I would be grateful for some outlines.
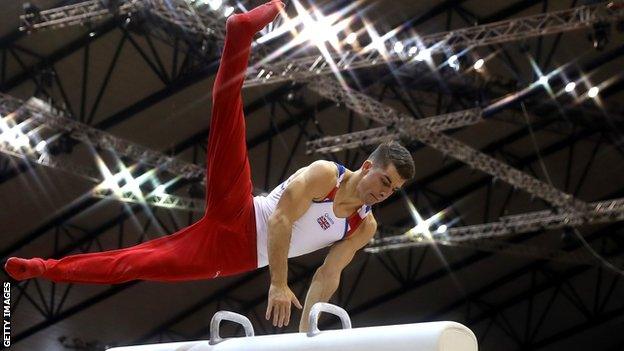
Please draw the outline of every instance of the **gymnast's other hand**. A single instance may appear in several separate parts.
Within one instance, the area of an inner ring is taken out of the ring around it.
[[[268,321],[273,314],[273,326],[279,326],[277,327],[287,326],[290,319],[291,303],[292,303],[301,310],[303,308],[295,295],[287,285],[281,285],[271,284],[268,296],[268,304],[265,317]]]

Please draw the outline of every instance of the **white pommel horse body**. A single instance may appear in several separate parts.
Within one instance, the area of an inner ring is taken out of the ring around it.
[[[242,315],[226,311],[217,312],[211,320],[210,333],[210,340],[156,344],[112,348],[108,351],[299,351],[466,351],[478,351],[476,337],[470,329],[463,325],[455,322],[434,322],[374,327],[351,328],[351,322],[347,312],[338,306],[326,303],[317,303],[312,307],[309,317],[310,330],[306,333],[275,334],[271,335],[255,336],[251,322]],[[219,328],[221,320],[229,320],[240,324],[245,328],[246,337],[239,337],[223,339],[219,335]],[[341,319],[343,329],[320,331],[318,327],[318,319],[321,312],[333,313]]]

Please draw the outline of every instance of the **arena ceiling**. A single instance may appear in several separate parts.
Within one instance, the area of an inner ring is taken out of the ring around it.
[[[508,220],[516,215],[545,211],[567,213],[540,193],[533,194],[505,182],[501,166],[508,165],[587,204],[624,197],[623,92],[624,39],[621,20],[563,32],[468,48],[441,50],[427,63],[409,59],[342,72],[341,76],[349,88],[416,120],[477,107],[485,110],[483,122],[444,131],[446,135],[494,159],[491,173],[459,161],[440,147],[427,146],[414,137],[402,136],[417,164],[416,179],[373,211],[381,226],[379,238],[415,227],[410,203],[424,219],[443,213],[431,227],[434,232],[443,223],[450,229]],[[624,288],[621,275],[590,255],[577,236],[582,236],[600,256],[623,269],[624,231],[617,215],[600,223],[569,224],[583,214],[574,213],[559,228],[522,230],[484,239],[434,245],[422,245],[376,253],[360,252],[343,274],[341,287],[331,300],[349,311],[355,327],[446,320],[462,322],[477,334],[482,350],[621,350],[624,346]],[[89,23],[27,33],[18,30],[24,1],[6,0],[0,15],[0,90],[4,96],[25,100],[36,96],[61,110],[68,118],[124,140],[203,168],[211,105],[210,95],[219,57],[218,41],[181,31],[146,15],[108,17]],[[12,350],[100,350],[110,345],[207,338],[208,322],[215,311],[225,309],[248,315],[258,334],[296,332],[299,318],[296,311],[288,328],[277,329],[264,320],[269,271],[262,269],[253,273],[208,281],[176,283],[133,282],[115,286],[54,284],[36,280],[13,284]],[[58,258],[68,254],[113,249],[172,233],[200,218],[201,212],[149,206],[90,196],[96,183],[68,167],[66,162],[93,168],[93,148],[64,134],[49,144],[51,153],[62,162],[53,168],[0,152],[0,244],[3,260],[11,256]],[[244,89],[249,156],[257,194],[271,189],[296,170],[317,159],[336,160],[355,170],[373,148],[369,144],[330,154],[306,153],[306,141],[384,126],[369,115],[358,114],[306,85],[312,80],[259,84]],[[530,0],[495,2],[479,0],[415,1],[361,1],[350,12],[353,27],[366,22],[384,37],[390,52],[398,41],[409,38],[607,2]],[[290,285],[302,301],[314,270],[322,263],[326,250],[290,260]],[[168,191],[182,198],[203,199],[201,178],[179,180]],[[255,62],[287,45],[294,37],[287,34],[256,47]],[[303,44],[266,64],[319,54],[313,44]],[[348,1],[325,1],[313,3],[325,16],[355,5]],[[31,1],[42,10],[78,2],[74,1]],[[298,15],[293,1],[285,8],[290,17]],[[336,329],[338,321],[326,318],[324,327]],[[472,66],[480,57],[486,61],[480,70]],[[564,90],[570,81],[578,82],[571,93]],[[457,54],[457,70],[447,60]],[[240,335],[242,331],[230,326],[230,335]],[[259,3],[247,1],[239,4],[247,8]],[[360,49],[368,44],[362,35]]]

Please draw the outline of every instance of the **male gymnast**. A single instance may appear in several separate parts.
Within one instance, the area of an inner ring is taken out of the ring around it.
[[[275,18],[284,5],[274,0],[248,12],[231,16],[227,19],[225,46],[213,89],[212,118],[207,148],[206,195],[205,214],[199,221],[173,234],[126,248],[101,252],[71,255],[60,259],[22,258],[10,257],[4,268],[13,279],[20,280],[41,277],[55,282],[115,284],[138,279],[166,282],[208,279],[245,272],[269,265],[270,281],[266,319],[273,319],[273,326],[288,326],[292,304],[301,309],[301,304],[287,284],[287,259],[332,245],[323,263],[316,271],[307,294],[302,316],[307,316],[313,303],[329,300],[338,287],[341,273],[357,251],[367,244],[376,232],[376,221],[370,212],[371,206],[386,199],[414,175],[414,164],[409,152],[397,142],[381,144],[356,171],[350,171],[338,163],[320,160],[300,169],[266,196],[254,196],[246,145],[245,121],[241,94],[253,36]],[[307,318],[301,317],[299,328],[302,332],[308,329]]]

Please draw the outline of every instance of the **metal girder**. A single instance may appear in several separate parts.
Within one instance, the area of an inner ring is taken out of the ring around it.
[[[528,272],[538,269],[547,265],[548,261],[541,260],[531,263],[495,279],[489,283],[468,294],[468,295],[457,300],[434,312],[423,317],[422,321],[435,319],[460,307],[466,303],[466,300],[472,300],[487,293],[490,293],[498,288],[507,284],[523,276]],[[613,223],[587,236],[587,240],[590,241],[611,235],[615,231],[622,228],[622,223]],[[578,243],[576,248],[580,248],[580,243]],[[588,269],[591,267],[584,267],[584,269]]]
[[[298,125],[297,121],[303,117],[304,118],[311,115],[316,114],[332,106],[336,106],[334,102],[330,100],[324,100],[302,112],[298,114],[297,118],[284,121],[277,126],[277,129],[283,132],[287,129]],[[274,133],[270,130],[266,130],[260,133],[255,137],[248,141],[247,145],[249,149],[260,145],[268,140]],[[371,86],[376,82],[372,80],[365,82],[361,85],[362,89],[366,89],[367,87]],[[459,77],[455,76],[453,77],[448,77],[453,80]],[[449,122],[453,121],[452,117]],[[435,124],[435,121],[430,121]]]
[[[119,23],[121,22],[119,18],[112,18],[91,30],[86,32],[77,39],[65,45],[50,55],[41,60],[36,64],[30,67],[25,71],[9,80],[2,86],[0,88],[5,91],[10,90],[22,83],[31,76],[35,72],[47,67],[51,67],[57,62],[67,57],[94,40],[117,28]],[[193,68],[198,71],[202,71],[202,67],[206,64],[203,61],[200,67]],[[197,54],[190,48],[189,52]],[[205,53],[201,53],[202,57],[206,54]],[[167,33],[171,33],[171,31],[167,31]]]
[[[194,164],[182,161],[142,146],[117,137],[111,134],[63,116],[56,111],[48,104],[41,100],[33,97],[26,102],[0,93],[0,106],[20,106],[15,109],[22,118],[36,122],[37,127],[42,127],[55,133],[67,134],[73,139],[100,149],[109,150],[118,155],[169,173],[174,176],[178,176],[187,179],[202,179],[205,175],[204,168]]]
[[[12,45],[19,40],[24,37],[25,33],[19,29],[15,29],[8,34],[1,38],[0,39],[0,48],[4,48],[8,47]],[[60,6],[67,2],[67,0],[62,0],[54,4],[55,7]]]
[[[365,251],[375,253],[390,250],[435,244],[453,245],[455,243],[462,244],[470,241],[491,238],[498,238],[515,234],[567,227],[573,227],[590,224],[613,222],[624,220],[624,199],[613,199],[589,204],[592,210],[580,215],[574,212],[557,212],[550,210],[539,211],[522,214],[501,217],[499,221],[475,225],[450,228],[444,233],[431,233],[431,238],[425,233],[419,233],[409,229],[400,235],[386,236],[372,241]]]
[[[578,334],[598,325],[606,323],[619,318],[624,314],[624,307],[620,307],[604,312],[600,313],[589,320],[574,325],[544,339],[535,342],[532,346],[536,348],[540,348],[558,341]],[[621,350],[623,345],[621,342],[620,345],[610,350]]]
[[[116,14],[123,15],[137,11],[143,7],[142,1],[138,0],[126,0],[120,3],[113,13],[109,8],[105,6],[103,1],[97,0],[90,0],[82,2],[45,10],[30,12],[20,16],[20,21],[21,25],[18,30],[31,32],[43,29],[58,28],[75,25],[81,25],[105,18],[109,18]]]
[[[328,78],[329,84],[312,82],[324,87],[314,90],[331,98],[335,101],[355,101],[351,105],[359,106],[364,116],[375,116],[379,115],[376,120],[385,120],[387,115],[391,117],[386,120],[395,121],[399,119],[396,113],[394,115],[388,112],[389,108],[369,98],[368,99],[374,107],[369,107],[359,101],[358,97],[354,97],[354,93],[349,94],[342,92],[340,84]],[[316,142],[323,145],[323,151],[327,150],[337,151],[340,144],[345,144],[351,147],[358,145],[358,141],[370,137],[380,138],[380,133],[387,131],[391,132],[390,137],[393,137],[392,128],[382,127],[382,128],[338,136],[334,136],[321,139]],[[595,68],[597,62],[602,62],[611,60],[621,54],[621,47],[603,55],[586,66],[590,68]],[[508,106],[513,99],[503,99],[502,103],[495,104],[493,108],[487,108],[487,115],[494,113],[504,105]],[[446,138],[452,145],[456,149],[461,149],[461,145],[457,145],[450,138]],[[528,94],[522,94],[521,96],[517,96],[515,100],[528,96]],[[309,144],[315,147],[319,147],[314,141]],[[327,91],[331,91],[331,93],[323,94]],[[366,100],[366,95],[363,100]],[[466,149],[465,151],[471,151]]]
[[[482,239],[484,240],[464,241],[449,241],[435,240],[433,245],[440,246],[470,248],[479,251],[486,251],[495,253],[501,255],[510,255],[523,257],[527,257],[539,260],[546,260],[554,262],[601,267],[603,264],[588,252],[568,252],[561,250],[549,249],[538,246],[513,243],[492,239]],[[611,262],[619,266],[624,260],[619,260],[619,262]]]
[[[540,156],[543,157],[554,153],[568,147],[572,143],[593,134],[592,132],[583,132],[550,145],[542,149],[513,163],[521,167],[525,167],[538,160]],[[451,194],[445,197],[443,201],[433,204],[431,208],[445,208],[462,198],[492,183],[488,177],[484,177],[472,183],[455,191]],[[397,225],[406,225],[413,222],[413,218],[411,216],[407,216],[397,221]],[[429,182],[433,181],[431,177],[427,177]],[[510,195],[512,191],[510,188]],[[451,166],[450,168],[455,168]],[[616,196],[620,197],[621,195]]]
[[[408,40],[412,46],[416,46],[420,51],[427,50],[429,55],[446,49],[450,47],[476,47],[512,41],[585,28],[599,22],[611,22],[624,18],[624,9],[616,6],[609,7],[605,2],[596,5],[582,6],[566,10],[545,13],[444,32],[421,36]],[[328,62],[323,56],[296,58],[281,62],[277,62],[258,67],[245,82],[245,86],[253,86],[288,81],[308,81],[319,75],[331,74],[335,70],[348,70],[366,68],[398,61],[413,61],[416,54],[397,53],[392,50],[382,53],[374,50],[362,55],[356,52],[347,51],[332,57],[333,63]]]
[[[579,212],[587,211],[587,205],[569,195],[531,176],[440,132],[417,125],[407,127],[404,133],[413,137],[423,143],[474,168],[482,171],[504,181],[537,197],[546,200],[555,206]],[[392,122],[400,121],[398,112],[390,113],[393,109],[357,91],[346,88],[338,89],[340,82],[327,78],[320,78],[309,85],[312,89],[323,96],[336,102],[351,101],[347,106],[357,113],[370,118],[375,118],[388,124]],[[334,85],[337,89],[330,89],[326,87]],[[375,111],[381,111],[381,115],[374,115]]]
[[[543,268],[547,266],[548,261],[536,261],[522,267],[495,279],[491,282],[482,286],[476,290],[460,297],[453,302],[419,319],[421,321],[428,321],[443,318],[442,316],[465,306],[473,301],[478,300],[480,296],[487,294],[491,294],[499,288],[507,285],[525,276],[529,273]],[[587,236],[587,240],[591,241],[613,235],[613,232],[622,228],[621,223],[610,225],[595,232]],[[567,271],[562,279],[568,279],[575,275],[577,275],[590,269],[592,267],[574,267]],[[508,300],[507,303],[498,306],[503,306],[512,307],[511,303],[519,303],[523,300],[517,298]],[[479,317],[473,317],[473,324],[482,321],[489,316],[483,314]],[[537,294],[537,290],[529,294],[525,292],[518,295],[526,299]],[[501,309],[495,306],[492,310],[497,309]],[[489,313],[490,316],[496,313]]]
[[[94,164],[87,166],[72,161],[69,156],[55,156],[47,151],[48,145],[43,148],[33,148],[29,145],[19,145],[7,138],[23,137],[32,131],[37,131],[40,137],[43,132],[54,136],[64,134],[87,145],[111,151],[119,156],[125,157],[158,170],[167,171],[173,176],[189,179],[203,179],[205,170],[199,166],[180,161],[88,126],[59,114],[52,109],[50,105],[36,98],[31,98],[27,103],[4,94],[0,94],[0,113],[4,116],[11,115],[14,125],[28,125],[29,131],[24,130],[21,126],[21,135],[17,134],[13,135],[6,130],[0,147],[1,152],[38,164],[68,172],[100,185],[104,181],[104,177],[97,169]],[[92,192],[93,196],[127,202],[144,203],[154,206],[191,211],[203,212],[204,202],[193,199],[163,193],[146,195],[139,197],[133,190],[123,190],[118,194],[113,194],[110,189],[96,187]],[[27,136],[27,144],[32,141]]]
[[[436,45],[455,47],[468,47],[489,45],[494,44],[574,30],[587,27],[598,22],[610,22],[618,20],[624,17],[624,10],[603,2],[595,5],[581,6],[570,9],[550,12],[492,23],[425,36],[421,40],[425,47]]]
[[[521,189],[538,198],[543,199],[557,207],[572,211],[576,213],[582,213],[588,210],[587,204],[560,190],[552,186],[477,150],[457,140],[447,136],[439,132],[418,128],[413,128],[408,132],[420,141],[448,155],[464,162],[468,165],[491,175],[495,178],[500,179],[519,189]]]
[[[56,312],[49,316],[43,321],[29,327],[19,333],[12,339],[14,344],[27,337],[79,312],[83,311],[93,305],[119,293],[141,282],[134,281],[114,286],[96,294],[96,295],[88,298],[62,310],[59,306]],[[79,239],[72,238],[73,242],[66,246],[55,251],[51,258],[59,258],[77,249],[84,250],[83,247],[88,246],[90,242],[97,240],[97,236],[114,227],[120,223],[144,210],[144,206],[138,205],[133,205],[125,208],[121,215],[104,223],[94,230],[87,232],[85,236]],[[172,188],[176,187],[175,183]]]
[[[217,43],[222,44],[225,38],[225,17],[212,10],[205,3],[200,10],[195,5],[185,0],[147,0],[148,11],[154,15],[159,17],[172,24],[181,28],[186,31],[207,39],[216,39]],[[196,4],[202,3],[197,0]]]
[[[330,153],[367,146],[377,145],[385,141],[405,139],[411,137],[404,132],[412,128],[428,128],[437,131],[441,131],[459,128],[475,124],[482,120],[481,108],[475,108],[416,120],[407,116],[402,116],[395,122],[391,122],[390,126],[380,127],[341,135],[324,137],[306,142],[306,154],[319,153]],[[352,107],[353,101],[342,101],[350,110],[359,111],[356,107]],[[389,114],[403,115],[396,112],[389,107],[385,106],[381,106],[382,109],[391,110]],[[375,119],[374,115],[369,115],[360,113]]]
[[[398,249],[423,248],[429,246],[470,248],[479,251],[493,252],[497,254],[518,256],[564,263],[598,266],[602,266],[602,262],[598,261],[590,252],[571,252],[555,249],[550,249],[539,246],[514,243],[502,240],[504,235],[482,236],[468,240],[461,240],[445,239],[443,234],[432,233],[431,238],[423,234],[408,234],[409,230],[384,226],[377,231],[383,237],[373,240],[364,248],[364,252],[376,254]],[[557,228],[553,227],[541,227],[534,231],[540,231]],[[528,233],[533,231],[519,231],[512,234]],[[617,266],[621,264],[617,262],[613,264]],[[618,261],[624,263],[624,258]],[[454,229],[463,229],[459,227]]]
[[[466,324],[471,326],[487,319],[495,318],[505,310],[517,305],[549,289],[554,288],[560,291],[567,281],[568,285],[571,279],[589,270],[591,268],[579,266],[551,275],[540,284],[536,284],[530,288],[519,293],[499,303],[483,308],[483,312],[473,317],[467,319]],[[566,328],[562,330],[555,328],[558,331],[540,340],[535,341],[531,340],[529,349],[537,349],[562,339],[570,335],[584,331],[593,326],[599,325],[614,318],[621,317],[624,311],[624,307],[620,306],[615,308],[610,311],[606,309],[595,311],[588,311],[579,306],[585,318],[581,323],[575,324],[566,323]],[[571,302],[579,303],[582,300],[576,296],[577,299],[569,298]],[[533,339],[538,335],[533,334],[531,339]],[[616,276],[613,281],[617,281],[618,277]],[[468,300],[464,296],[464,301]],[[547,308],[544,312],[548,312]]]
[[[449,264],[447,266],[423,276],[416,280],[410,282],[396,289],[392,290],[370,299],[353,308],[349,309],[349,313],[352,317],[360,314],[374,307],[378,307],[380,305],[425,285],[447,275],[451,272],[455,272],[465,268],[471,264],[479,262],[488,257],[492,257],[492,253],[478,253]],[[517,237],[512,239],[512,242],[519,242],[527,239]],[[522,274],[526,272],[524,268],[517,271],[517,274]],[[609,233],[601,232],[600,235],[605,235]],[[466,300],[465,299],[462,295],[462,300]]]
[[[188,1],[180,0],[124,0],[120,1],[115,8],[108,8],[101,0],[89,0],[83,2],[27,14],[20,16],[21,25],[20,30],[33,31],[44,29],[60,28],[66,26],[79,25],[119,15],[126,15],[132,13],[147,12],[181,29],[194,35],[208,39],[212,38],[222,42],[225,36],[224,18],[204,5],[201,10],[197,8],[200,3],[192,4]]]
[[[40,71],[44,68],[53,66],[54,64],[76,52],[87,44],[111,31],[117,27],[117,21],[112,20],[106,22],[92,30],[95,36],[91,36],[90,33],[85,33],[75,40],[62,47],[16,76],[6,81],[0,88],[3,91],[8,91],[16,87],[21,84],[29,78],[36,72]]]
[[[113,286],[71,306],[63,309],[65,298],[72,284],[68,285],[62,300],[46,315],[44,320],[27,328],[16,335],[13,339],[14,344],[33,334],[46,328],[60,321],[84,310],[89,307],[129,288],[140,282],[136,281]],[[144,209],[144,206],[136,205],[129,207],[123,207],[123,212],[119,217],[106,222],[91,232],[86,232],[86,236],[77,240],[71,236],[72,243],[59,250],[53,258],[58,258],[78,248],[82,251],[88,250],[93,242],[97,241],[97,237],[92,236],[93,232],[100,232],[110,229]],[[51,282],[52,300],[50,305],[55,306],[54,296],[56,284]],[[31,282],[27,281],[20,284],[27,285]],[[147,222],[151,224],[152,220],[150,217]],[[121,245],[121,239],[118,244]],[[143,230],[147,230],[146,226]]]
[[[512,143],[527,135],[531,129],[535,132],[546,128],[557,121],[550,119],[542,119],[530,127],[525,127],[521,130],[517,131],[482,148],[482,152],[491,153],[501,148],[505,145]],[[460,162],[455,162],[421,179],[414,182],[406,187],[405,191],[409,193],[420,188],[424,188],[426,185],[462,168],[463,164]],[[586,128],[578,135],[561,141],[551,145],[540,151],[543,156],[559,150],[582,137],[587,137],[596,132]],[[559,107],[553,104],[549,104],[535,110],[535,114],[543,117],[550,114],[559,112]],[[524,159],[519,162],[514,164],[517,167],[522,167],[537,160],[537,153]],[[467,187],[449,197],[455,201],[460,196],[468,194],[472,190],[476,189],[476,185],[473,187]],[[605,98],[620,91],[624,86],[620,86],[618,90],[612,89],[608,92],[604,92],[603,97]],[[484,178],[479,182],[479,186],[490,184],[490,179]],[[386,207],[391,203],[392,199],[390,199],[379,205],[380,209]],[[411,217],[406,217],[404,221],[411,221]],[[445,208],[449,204],[443,204],[440,208]],[[567,112],[566,116],[571,115]]]
[[[151,94],[129,106],[103,119],[93,126],[97,129],[107,129],[119,124],[136,114],[163,100],[208,77],[213,74],[218,66],[217,62],[207,65],[203,65],[193,74],[179,75],[176,79],[166,83],[164,88]],[[58,50],[29,69],[24,73],[17,76],[9,81],[3,88],[10,88],[23,82],[31,72],[53,64],[74,52],[90,40],[89,36],[85,34],[82,38],[75,41]],[[0,178],[0,183],[4,182],[19,174],[29,169],[21,165],[7,172]],[[114,21],[109,21],[102,26],[97,28],[99,36],[117,27]]]
[[[359,95],[343,93],[344,87],[340,85],[334,80],[327,78],[322,78],[306,85],[315,92],[367,117],[388,126],[334,136],[328,136],[306,142],[308,153],[319,152],[319,153],[334,152],[369,145],[374,145],[386,140],[412,139],[405,131],[411,127],[423,126],[438,131],[463,127],[478,123],[522,99],[526,99],[530,94],[542,90],[538,87],[523,89],[515,93],[509,94],[488,106],[482,109],[470,109],[421,119],[414,121],[412,117],[406,114],[398,112],[386,105],[376,102],[371,103],[365,95]],[[583,71],[590,71],[619,57],[624,53],[624,45],[604,53],[584,66]],[[605,112],[597,111],[591,115],[580,106],[574,109],[579,111],[579,117],[589,117],[588,125],[596,125],[596,118],[601,118]],[[571,117],[573,111],[563,110],[565,114]],[[552,109],[556,108],[563,109],[556,103],[552,103]],[[559,81],[558,77],[553,77],[551,85]],[[577,73],[568,71],[564,69],[565,73],[571,76]],[[601,95],[608,96],[610,90],[604,90]],[[609,128],[618,121],[610,121]],[[511,120],[503,115],[502,119]]]
[[[139,283],[137,281],[114,286],[92,296],[62,311],[60,311],[42,322],[33,327],[19,333],[12,338],[12,344],[16,344],[20,341],[66,318],[82,311],[87,308],[96,304],[129,288]]]
[[[361,93],[356,93],[351,89],[342,85],[337,81],[328,77],[320,77],[306,85],[309,89],[326,98],[346,107],[351,110],[383,125],[389,125],[397,130],[406,129],[413,127],[420,127],[429,128],[433,130],[440,131],[471,125],[479,122],[482,118],[482,112],[480,108],[477,108],[416,120],[411,116],[397,111],[387,105],[377,102],[366,95]]]
[[[130,203],[145,204],[150,206],[203,213],[205,205],[203,201],[165,193],[157,193],[138,196],[133,190],[124,190],[113,192],[112,190],[97,187],[92,189],[90,195],[98,198]],[[37,164],[59,170],[84,179],[97,184],[101,184],[103,179],[97,170],[92,167],[82,166],[73,162],[66,157],[54,156],[47,154],[42,154],[38,156],[33,153],[25,153],[17,149],[6,143],[0,144],[0,152],[19,159],[26,160],[31,163]]]

